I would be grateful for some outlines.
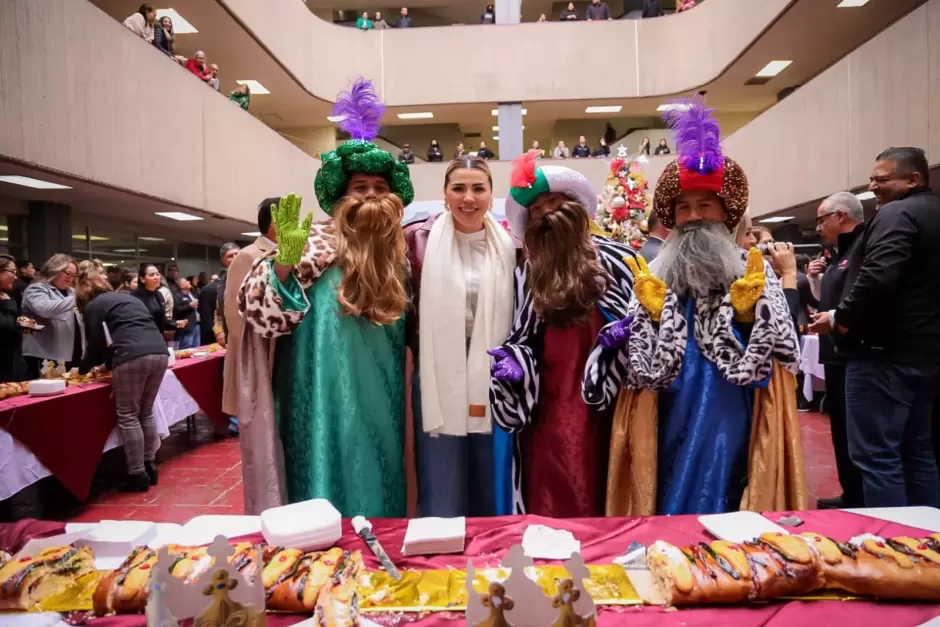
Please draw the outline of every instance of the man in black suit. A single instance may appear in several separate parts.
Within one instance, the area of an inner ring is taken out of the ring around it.
[[[198,303],[200,338],[200,345],[204,346],[212,343],[216,341],[216,337],[213,329],[213,323],[218,295],[219,283],[218,278],[201,289],[198,295]]]

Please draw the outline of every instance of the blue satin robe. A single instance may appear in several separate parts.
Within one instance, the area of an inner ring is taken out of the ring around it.
[[[747,481],[747,466],[754,393],[754,387],[766,387],[770,377],[755,386],[743,387],[732,384],[723,379],[717,367],[703,356],[695,340],[694,299],[689,298],[683,307],[690,334],[680,373],[668,390],[659,394],[659,421],[657,513],[666,515],[719,513],[738,510]],[[743,343],[741,332],[735,328],[735,336]]]

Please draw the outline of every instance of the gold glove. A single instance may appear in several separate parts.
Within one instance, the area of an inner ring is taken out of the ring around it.
[[[645,260],[642,255],[637,255],[635,260],[631,257],[624,257],[625,262],[633,274],[633,283],[634,291],[640,303],[649,314],[654,322],[659,322],[664,305],[667,289],[666,284],[659,278],[652,275]]]
[[[740,322],[755,322],[755,308],[757,301],[763,293],[765,282],[765,274],[762,253],[756,248],[751,248],[748,253],[748,257],[744,276],[733,283],[730,288],[731,302],[736,315],[736,319]]]

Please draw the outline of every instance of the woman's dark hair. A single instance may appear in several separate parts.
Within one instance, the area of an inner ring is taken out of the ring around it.
[[[209,275],[205,272],[200,272],[198,276],[199,284],[200,287],[203,287],[209,284]]]
[[[31,263],[28,259],[22,259],[18,261],[17,260],[16,265],[19,270],[22,270],[28,267]]]
[[[142,16],[146,18],[149,13],[155,13],[155,11],[151,5],[147,4],[143,4],[139,7],[138,11]]]
[[[259,204],[257,221],[258,229],[262,236],[266,236],[270,228],[272,220],[272,206],[278,206],[281,199],[281,197],[269,197],[271,198],[266,198]]]
[[[148,268],[152,267],[159,272],[159,268],[153,263],[147,262],[143,262],[139,265],[138,276],[142,278],[146,275]]]
[[[491,190],[493,186],[492,174],[489,167],[485,160],[477,156],[472,155],[468,155],[453,159],[447,169],[445,175],[444,187],[446,188],[454,171],[461,169],[472,169],[481,171],[485,173],[489,182]]]
[[[123,268],[121,276],[121,286],[126,285],[130,283],[134,278],[140,276],[137,270],[133,268]]]

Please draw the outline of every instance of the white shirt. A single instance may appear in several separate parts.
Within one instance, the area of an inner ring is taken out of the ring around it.
[[[480,279],[485,264],[486,248],[486,233],[484,229],[475,233],[463,233],[455,230],[456,239],[465,277],[466,291],[466,337],[471,337],[474,324],[474,318],[480,287]]]

